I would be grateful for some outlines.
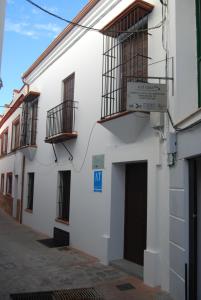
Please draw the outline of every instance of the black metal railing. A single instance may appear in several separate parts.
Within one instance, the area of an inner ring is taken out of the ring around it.
[[[63,133],[72,133],[74,132],[75,118],[75,110],[77,107],[77,102],[75,101],[71,101],[67,100],[69,101],[65,101],[58,105],[53,108],[47,112],[46,131],[46,139],[56,136]]]

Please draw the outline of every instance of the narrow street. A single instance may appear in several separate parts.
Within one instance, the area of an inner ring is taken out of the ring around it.
[[[121,271],[109,266],[105,266],[101,264],[94,258],[82,253],[77,250],[65,247],[57,248],[49,248],[36,241],[47,237],[35,232],[26,226],[20,225],[0,210],[0,300],[10,299],[9,295],[13,293],[36,292],[54,290],[93,287],[102,295],[104,299],[124,299],[149,300],[153,299],[160,300],[169,300],[170,298],[165,293],[161,293],[158,289],[152,289],[145,286],[142,281]],[[134,288],[123,291],[120,291],[116,285],[130,283]]]

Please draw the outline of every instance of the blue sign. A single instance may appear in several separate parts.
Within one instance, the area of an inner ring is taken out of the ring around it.
[[[102,171],[94,171],[94,192],[102,192]]]

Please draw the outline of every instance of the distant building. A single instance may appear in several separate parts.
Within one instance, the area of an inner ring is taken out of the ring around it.
[[[1,70],[1,61],[2,55],[3,39],[4,26],[5,14],[6,0],[1,0],[0,3],[0,88],[2,87]]]
[[[52,236],[55,227],[69,233],[71,246],[97,257],[105,264],[121,259],[128,260],[134,270],[149,286],[159,286],[170,293],[177,300],[185,299],[186,291],[191,300],[201,299],[201,293],[199,281],[201,274],[200,238],[201,234],[200,181],[201,134],[199,129],[201,120],[200,99],[200,1],[179,0],[175,1],[109,0],[91,0],[73,20],[89,28],[84,29],[77,26],[69,25],[62,32],[23,75],[24,85],[20,91],[14,90],[13,100],[0,121],[1,152],[0,167],[0,205],[11,215],[28,226]],[[162,111],[162,102],[152,112],[157,89],[167,87],[167,91],[158,93],[159,98],[164,100],[167,94],[168,113]],[[133,112],[128,106],[128,99],[134,100],[136,92],[145,102],[133,105]],[[145,95],[146,90],[152,91]]]

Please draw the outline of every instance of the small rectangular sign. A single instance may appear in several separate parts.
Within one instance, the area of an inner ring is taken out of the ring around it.
[[[94,192],[102,192],[102,171],[94,171]]]
[[[133,82],[128,82],[127,85],[127,110],[130,111],[146,111],[150,112],[152,111],[159,112],[163,112],[167,111],[167,84],[155,84],[151,83]]]
[[[104,154],[100,154],[102,155],[96,155],[92,156],[92,169],[104,169]]]

